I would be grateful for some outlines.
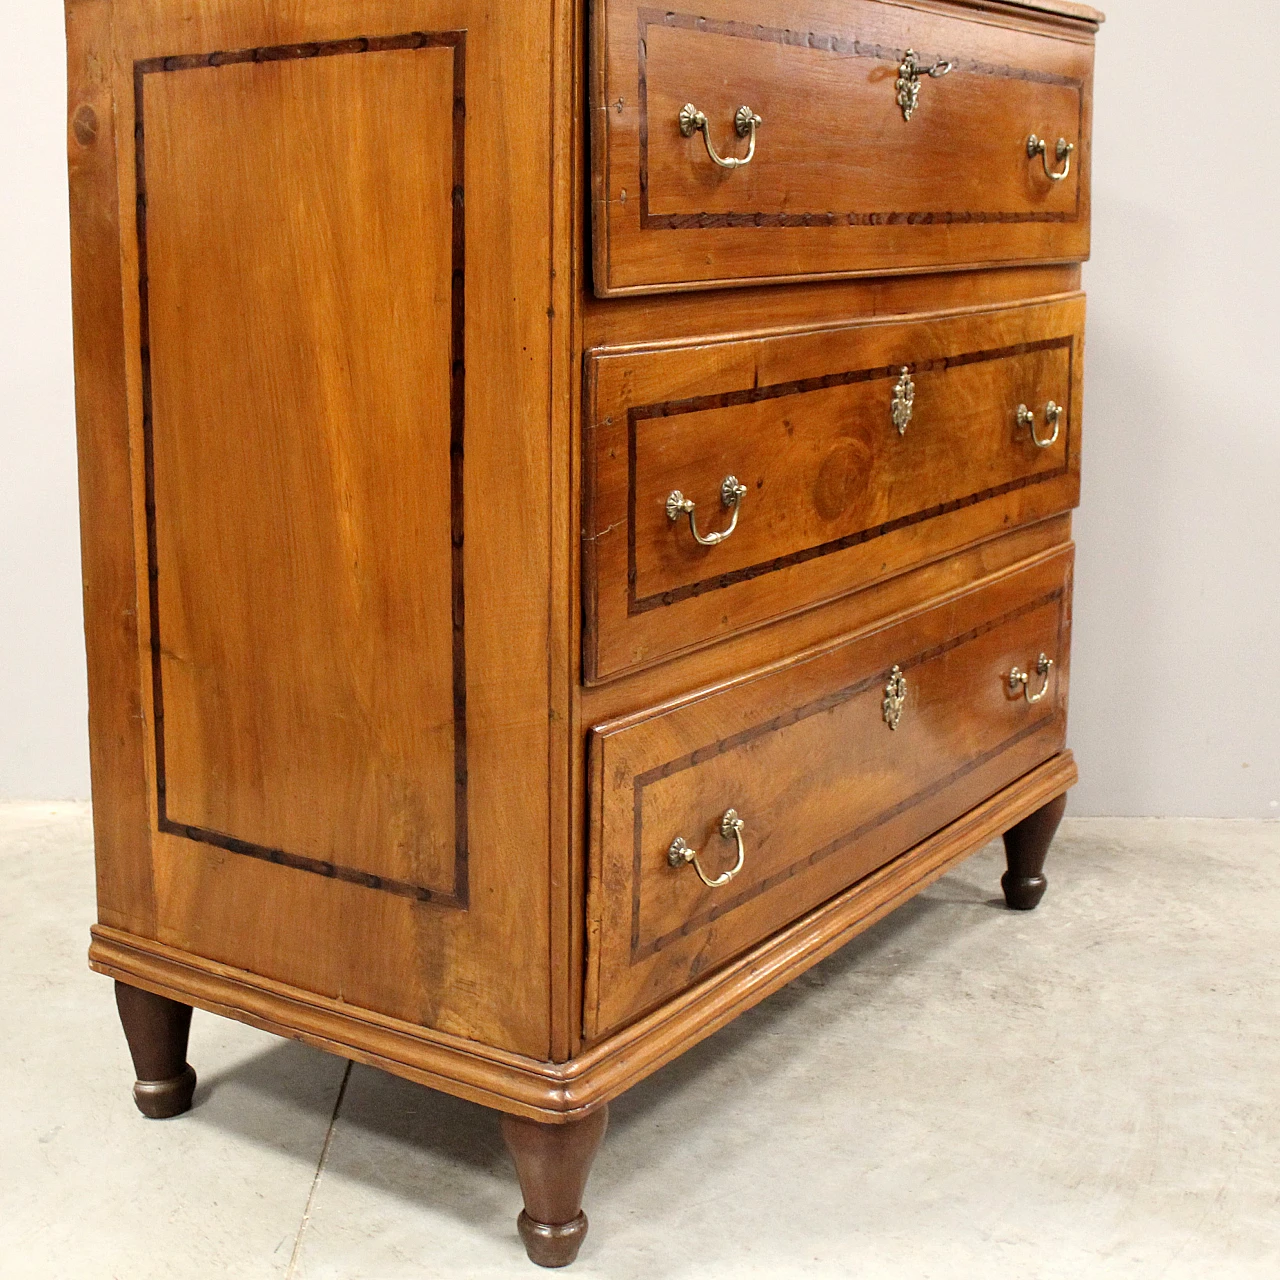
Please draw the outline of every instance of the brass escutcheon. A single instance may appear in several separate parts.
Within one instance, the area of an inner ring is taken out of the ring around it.
[[[882,705],[882,716],[889,729],[895,731],[899,726],[907,694],[907,682],[899,665],[894,664],[884,690],[884,699]]]
[[[911,420],[914,402],[915,386],[908,369],[905,365],[895,386],[891,406],[892,421],[900,436],[903,436]]]
[[[952,62],[940,59],[928,67],[920,63],[914,50],[908,49],[898,70],[899,74],[895,83],[897,103],[902,111],[904,120],[909,122],[919,103],[920,77],[940,78],[948,74],[953,68]]]

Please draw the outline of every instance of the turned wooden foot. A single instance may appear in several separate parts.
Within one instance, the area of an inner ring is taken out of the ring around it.
[[[1047,885],[1043,869],[1049,847],[1065,810],[1067,797],[1064,793],[1027,817],[1004,834],[1008,868],[1001,881],[1007,904],[1011,909],[1032,910],[1039,904]]]
[[[503,1114],[502,1132],[516,1167],[525,1205],[516,1222],[530,1260],[543,1267],[562,1267],[574,1262],[589,1226],[581,1205],[591,1166],[607,1126],[607,1107],[600,1108],[583,1119],[562,1124],[546,1124]]]
[[[133,1092],[136,1105],[143,1115],[156,1119],[172,1117],[190,1110],[197,1075],[186,1061],[192,1007],[116,981],[115,986],[117,1006],[137,1076]]]

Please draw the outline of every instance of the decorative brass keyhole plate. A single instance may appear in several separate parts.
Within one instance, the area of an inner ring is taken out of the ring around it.
[[[882,705],[883,719],[890,729],[897,731],[907,696],[907,682],[901,668],[895,664],[891,671],[888,681],[884,689],[884,699]]]

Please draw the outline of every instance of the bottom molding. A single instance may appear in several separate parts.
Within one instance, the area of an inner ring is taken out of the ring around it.
[[[93,926],[89,957],[91,969],[161,995],[288,1037],[490,1107],[544,1122],[575,1120],[614,1098],[851,940],[989,841],[1073,786],[1079,774],[1068,750],[1050,759],[959,819],[645,1017],[595,1043],[566,1064],[541,1061],[367,1011],[106,926]]]

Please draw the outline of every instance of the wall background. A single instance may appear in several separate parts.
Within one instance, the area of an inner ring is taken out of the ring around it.
[[[1075,814],[1280,817],[1280,229],[1273,172],[1275,114],[1266,80],[1267,59],[1280,41],[1280,6],[1273,0],[1218,0],[1210,23],[1188,21],[1166,0],[1113,0],[1099,41],[1094,169],[1094,255],[1084,277],[1090,297],[1084,501],[1076,521],[1078,555],[1071,735],[1083,775],[1070,809]],[[0,53],[0,241],[5,247],[0,294],[0,798],[75,798],[88,796],[72,392],[61,5],[6,5],[7,38]]]

